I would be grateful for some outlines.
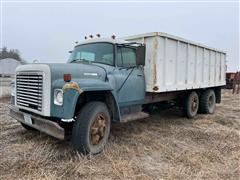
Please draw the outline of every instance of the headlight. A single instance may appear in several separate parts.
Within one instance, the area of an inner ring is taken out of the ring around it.
[[[54,104],[56,105],[60,105],[60,107],[63,103],[63,90],[61,89],[55,89],[54,92]]]
[[[15,87],[15,82],[13,80],[11,83],[11,96],[15,96],[16,92]]]

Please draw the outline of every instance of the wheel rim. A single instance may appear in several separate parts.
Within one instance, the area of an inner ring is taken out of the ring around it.
[[[107,122],[107,120],[104,115],[99,113],[99,114],[96,115],[96,117],[92,123],[90,130],[90,141],[92,145],[98,145],[101,141],[103,138],[105,134]]]
[[[196,112],[198,108],[198,98],[197,97],[193,97],[191,103],[191,108],[192,112]]]
[[[214,100],[213,96],[210,96],[208,100],[208,105],[211,109],[212,108],[214,104]]]

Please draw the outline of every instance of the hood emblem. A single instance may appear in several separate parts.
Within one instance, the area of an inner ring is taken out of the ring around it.
[[[98,73],[83,73],[83,75],[88,76],[98,76]]]

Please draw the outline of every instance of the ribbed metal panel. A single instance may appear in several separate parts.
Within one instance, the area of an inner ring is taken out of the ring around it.
[[[178,37],[163,33],[155,32],[157,33],[150,33],[141,35],[126,37],[124,39],[125,41],[143,43],[146,45],[146,53],[145,57],[146,59],[144,69],[146,89],[147,92],[153,92],[157,93],[162,92],[176,91],[180,91],[190,89],[195,89],[212,87],[223,86],[225,85],[226,57],[226,53],[222,51],[212,48]]]
[[[18,72],[16,76],[16,101],[18,106],[20,106],[30,108],[35,110],[42,111],[42,99],[43,79],[43,73],[41,72]]]

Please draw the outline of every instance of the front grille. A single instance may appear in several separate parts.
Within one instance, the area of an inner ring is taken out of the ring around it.
[[[18,72],[16,76],[16,101],[17,105],[20,106],[30,108],[38,111],[42,111],[42,100],[43,80],[43,76],[42,72]]]

